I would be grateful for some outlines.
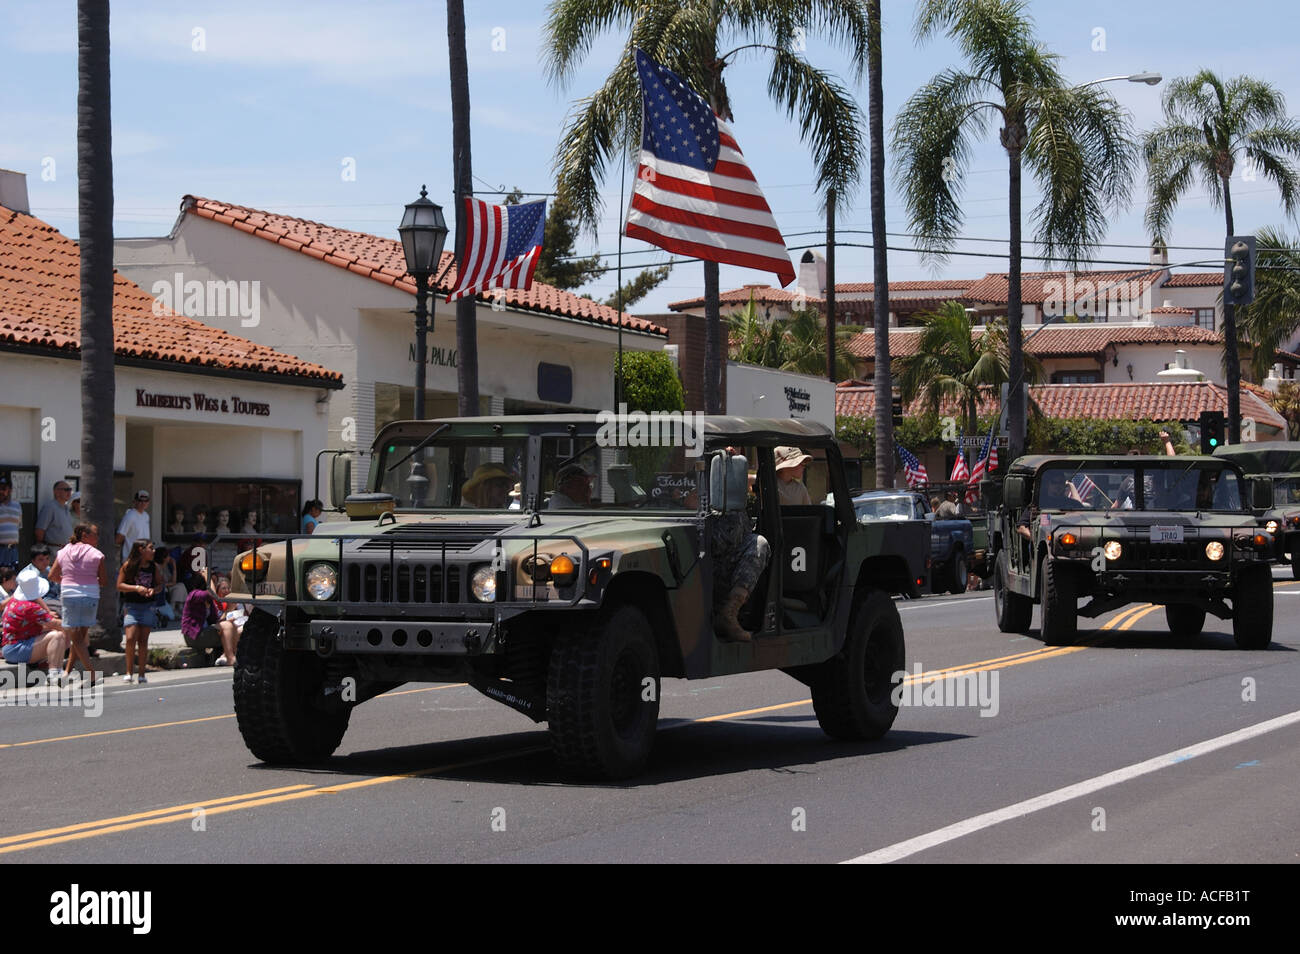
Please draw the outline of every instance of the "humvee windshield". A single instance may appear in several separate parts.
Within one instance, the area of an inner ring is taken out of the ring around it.
[[[379,484],[373,490],[394,495],[399,509],[436,509],[514,511],[528,507],[528,495],[538,488],[537,509],[662,509],[694,511],[697,505],[695,459],[686,457],[683,448],[601,447],[592,436],[542,437],[538,480],[529,471],[528,438],[462,438],[447,434],[420,446],[427,438],[405,437],[388,442],[379,452],[376,468]],[[569,494],[560,493],[560,483],[566,483]]]
[[[889,519],[898,520],[908,520],[913,518],[913,506],[911,497],[882,497],[854,500],[855,511],[859,519],[865,518],[871,520]]]
[[[1131,467],[1086,467],[1065,465],[1043,469],[1038,482],[1038,505],[1041,510],[1141,510],[1177,511],[1189,510],[1239,511],[1242,506],[1239,486],[1235,472],[1194,461],[1190,463],[1170,458],[1170,465],[1146,465]]]
[[[1274,506],[1284,506],[1288,507],[1300,504],[1300,477],[1290,477],[1288,478],[1276,478],[1272,481],[1274,500]]]

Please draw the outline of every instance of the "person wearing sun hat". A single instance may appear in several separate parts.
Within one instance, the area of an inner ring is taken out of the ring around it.
[[[509,491],[517,476],[509,472],[503,465],[496,463],[486,463],[478,466],[461,488],[461,498],[463,506],[482,509],[505,509],[509,501]]]
[[[781,446],[774,449],[775,470],[778,481],[778,495],[781,506],[812,505],[811,497],[802,479],[807,465],[813,458],[796,447]]]
[[[0,653],[6,662],[13,664],[35,663],[49,658],[52,666],[61,665],[68,645],[67,638],[61,629],[61,621],[39,601],[48,591],[49,585],[35,568],[29,567],[18,573],[14,595],[6,601],[0,623],[0,630],[3,634],[0,644]]]

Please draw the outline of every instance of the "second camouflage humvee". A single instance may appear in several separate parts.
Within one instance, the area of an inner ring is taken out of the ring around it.
[[[1278,563],[1291,564],[1293,579],[1300,579],[1300,442],[1259,442],[1217,447],[1214,452],[1215,457],[1234,461],[1242,467],[1249,486],[1250,505],[1259,523],[1275,540],[1273,556]]]
[[[1237,464],[1212,457],[1126,456],[1026,456],[1013,462],[1002,484],[1000,505],[990,515],[990,535],[995,552],[994,597],[996,620],[1002,632],[1028,632],[1035,603],[1041,606],[1041,637],[1050,646],[1075,642],[1078,616],[1091,618],[1135,601],[1164,604],[1170,632],[1185,637],[1201,633],[1207,613],[1231,621],[1236,642],[1243,649],[1264,649],[1270,644],[1273,621],[1273,591],[1270,564],[1271,537],[1261,530],[1242,500],[1243,477]]]
[[[898,710],[892,692],[904,667],[904,634],[892,594],[920,595],[929,543],[925,527],[863,526],[855,518],[837,443],[827,428],[810,422],[700,416],[699,447],[650,447],[613,440],[596,415],[541,415],[398,422],[383,428],[374,441],[366,492],[346,498],[351,521],[322,522],[312,534],[264,544],[236,558],[232,599],[253,601],[255,608],[239,643],[233,694],[239,730],[254,756],[271,763],[306,763],[328,757],[340,744],[354,706],[405,682],[462,682],[548,727],[559,762],[583,775],[626,777],[645,767],[656,728],[661,677],[704,678],[778,668],[811,687],[816,717],[830,737],[874,739],[890,729]],[[722,641],[714,629],[714,523],[739,511],[771,544],[771,559],[738,617],[753,641]],[[824,457],[833,503],[780,506],[773,449],[792,444]],[[589,474],[591,500],[553,494],[560,474]],[[747,487],[747,460],[727,447],[755,454],[753,489]]]

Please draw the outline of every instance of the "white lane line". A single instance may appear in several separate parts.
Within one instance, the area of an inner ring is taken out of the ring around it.
[[[924,600],[904,602],[899,605],[899,610],[929,608],[952,605],[963,605],[975,602],[991,600],[991,596],[949,600],[942,602],[928,602]]]
[[[1300,709],[1291,713],[1128,766],[994,811],[979,815],[945,827],[842,862],[848,864],[865,864],[893,862],[1003,822],[1024,816],[1132,779],[1300,722]]]

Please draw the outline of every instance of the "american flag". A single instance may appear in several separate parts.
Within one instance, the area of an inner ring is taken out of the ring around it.
[[[966,464],[963,450],[959,447],[958,453],[949,480],[955,483],[963,483],[967,481],[969,477],[969,472]]]
[[[924,465],[910,452],[900,445],[896,445],[905,468],[905,477],[909,487],[922,487],[928,485],[928,473]]]
[[[625,234],[678,254],[776,273],[782,287],[796,278],[785,244],[770,209],[729,128],[677,74],[655,62],[638,48],[634,53],[643,97],[642,144],[636,185],[628,210]]]
[[[974,505],[978,499],[980,481],[996,467],[996,449],[993,438],[994,424],[991,428],[979,458],[969,478],[965,499],[968,505]]]
[[[545,224],[545,200],[517,205],[499,207],[468,196],[464,198],[466,232],[462,260],[458,261],[457,285],[446,298],[447,302],[491,288],[516,288],[526,290],[530,288],[541,250]]]
[[[1067,482],[1067,496],[1086,506],[1093,492],[1098,492],[1098,488],[1088,475],[1084,474],[1081,482],[1077,484],[1073,481]]]

